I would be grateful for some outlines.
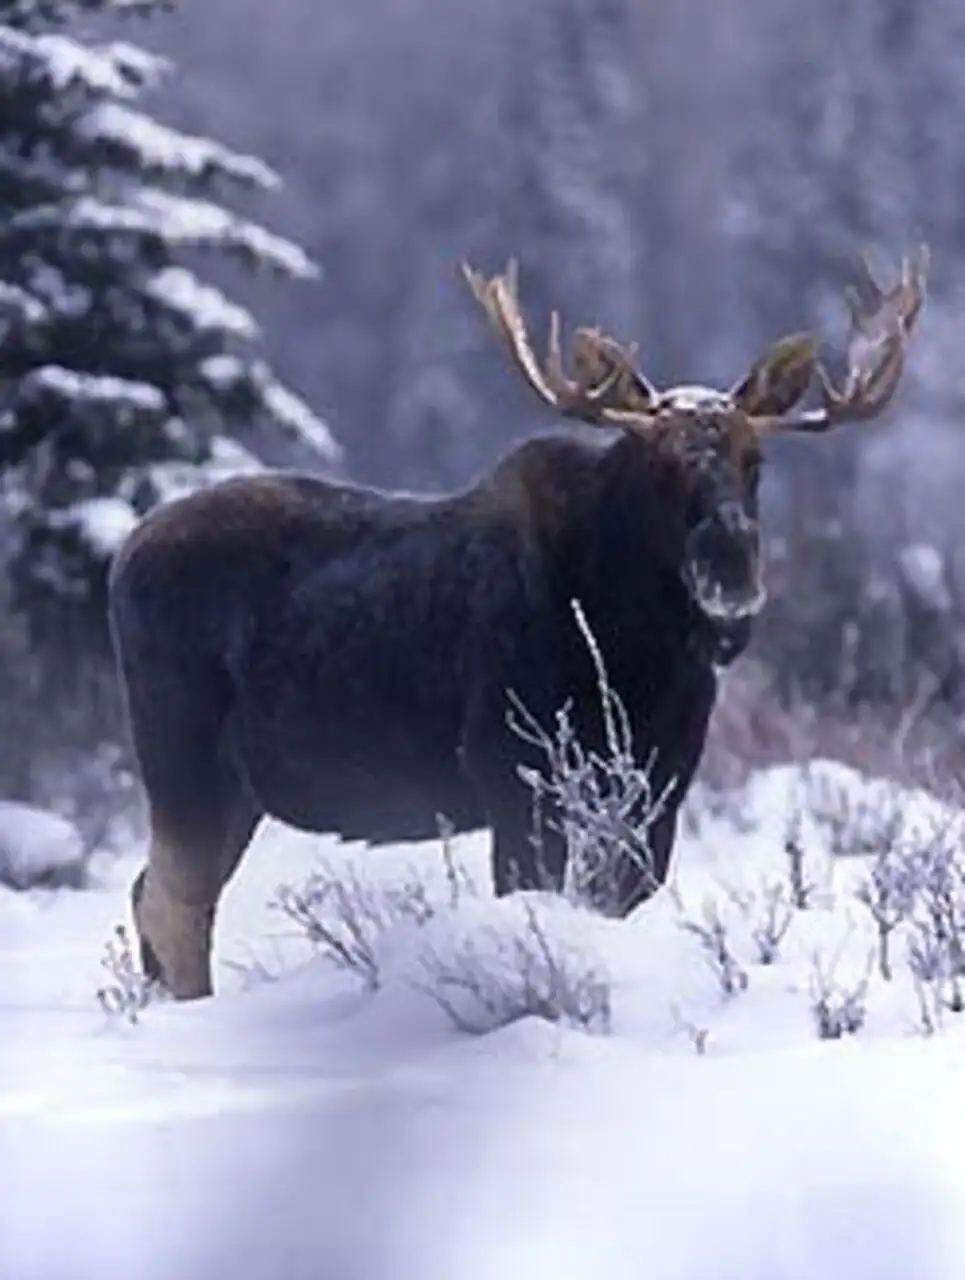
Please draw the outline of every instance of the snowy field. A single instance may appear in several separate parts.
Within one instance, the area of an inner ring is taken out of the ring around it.
[[[404,920],[374,939],[377,989],[318,956],[286,915],[268,905],[280,885],[303,883],[321,856],[346,857],[334,844],[266,825],[225,900],[218,936],[217,998],[188,1006],[151,1003],[134,1024],[106,1015],[95,1000],[105,942],[126,913],[126,893],[139,856],[97,863],[92,888],[28,894],[0,890],[0,1279],[88,1280],[109,1275],[165,1280],[760,1280],[960,1280],[965,1273],[965,1129],[961,1099],[965,1067],[965,1016],[938,1010],[935,1034],[922,1034],[921,997],[908,973],[903,925],[892,938],[895,978],[886,983],[872,966],[877,942],[871,916],[854,891],[870,871],[869,859],[828,855],[836,826],[814,809],[799,832],[810,904],[784,914],[789,870],[783,842],[800,777],[783,769],[758,778],[735,816],[708,817],[681,838],[674,885],[622,924],[544,898],[490,900],[484,837],[456,842],[455,853],[481,889],[450,907],[438,843],[365,854],[354,865],[368,883],[397,883],[415,867],[441,905],[425,924]],[[590,1032],[529,1016],[475,1035],[458,1029],[431,993],[431,975],[461,955],[498,974],[498,940],[525,936],[530,918],[575,973],[592,974],[608,989],[609,1023]],[[815,1030],[820,970],[830,1005],[867,1014],[859,1033],[822,1041]],[[728,997],[701,941],[720,919],[734,993]],[[920,796],[904,795],[899,810],[906,831],[943,820]],[[866,785],[828,767],[836,802]],[[776,959],[763,965],[758,947],[784,928]]]

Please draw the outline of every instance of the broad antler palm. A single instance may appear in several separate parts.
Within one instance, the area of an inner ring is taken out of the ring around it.
[[[868,420],[877,416],[885,409],[895,394],[903,373],[907,339],[918,318],[925,301],[929,255],[928,246],[920,245],[914,254],[903,259],[898,283],[887,292],[881,287],[865,257],[861,257],[864,291],[870,301],[867,308],[863,305],[859,291],[853,288],[846,289],[845,298],[851,319],[847,348],[847,366],[843,384],[836,389],[820,362],[816,367],[823,402],[821,408],[774,421],[772,427],[787,430],[822,432],[843,422]]]

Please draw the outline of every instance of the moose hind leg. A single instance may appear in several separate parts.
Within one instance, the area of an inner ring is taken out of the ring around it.
[[[169,654],[150,653],[151,660],[124,664],[133,743],[150,811],[150,842],[147,866],[132,885],[131,904],[145,974],[163,984],[178,999],[198,998],[212,993],[211,952],[215,913],[223,887],[235,869],[260,816],[226,746],[230,697],[225,680],[187,651],[176,665]]]
[[[223,889],[234,872],[262,815],[239,787],[229,799],[222,788],[219,809],[212,808],[208,824],[196,825],[171,833],[169,822],[164,824],[154,815],[148,865],[138,876],[132,888],[132,909],[140,945],[142,969],[148,978],[165,986],[177,999],[197,999],[212,994],[211,952],[216,909]]]

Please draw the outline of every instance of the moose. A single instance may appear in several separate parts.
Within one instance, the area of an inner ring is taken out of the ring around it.
[[[130,893],[144,971],[181,1000],[212,994],[211,947],[218,900],[263,817],[373,845],[435,837],[441,814],[454,832],[491,828],[494,892],[563,886],[567,847],[551,811],[535,815],[523,772],[540,764],[507,715],[511,692],[536,724],[551,725],[564,703],[586,748],[604,750],[597,672],[573,607],[576,600],[626,714],[635,761],[647,762],[664,803],[649,833],[649,874],[631,857],[618,870],[623,915],[633,910],[667,878],[679,808],[701,758],[719,671],[743,652],[764,599],[757,504],[762,445],[777,430],[815,432],[880,415],[900,384],[908,337],[926,297],[927,249],[905,257],[897,284],[884,289],[865,264],[862,290],[850,290],[846,376],[834,385],[811,333],[794,333],[768,348],[728,391],[686,384],[659,391],[635,366],[636,350],[593,327],[575,330],[568,372],[555,313],[545,359],[536,356],[519,303],[516,264],[489,280],[464,264],[465,280],[518,370],[543,402],[574,425],[525,438],[474,484],[448,496],[412,496],[280,470],[233,478],[156,508],[133,530],[113,563],[109,587],[111,629],[134,752],[149,808],[151,846]],[[815,381],[818,407],[800,406]]]

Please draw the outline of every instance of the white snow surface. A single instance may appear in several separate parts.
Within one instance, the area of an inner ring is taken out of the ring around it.
[[[310,953],[267,902],[280,883],[304,880],[321,855],[348,858],[359,874],[385,884],[417,865],[438,882],[441,860],[435,843],[366,852],[266,824],[225,897],[217,935],[217,996],[191,1005],[154,1004],[135,1026],[107,1020],[94,1001],[103,941],[126,912],[126,892],[141,855],[97,862],[95,887],[85,892],[0,894],[0,1275],[5,1280],[90,1280],[110,1273],[154,1280],[511,1280],[841,1280],[959,1280],[965,1272],[965,1174],[960,1100],[965,1038],[955,1016],[931,1039],[915,1034],[913,994],[901,984],[871,984],[867,1027],[855,1038],[819,1043],[810,1020],[808,981],[813,950],[840,950],[843,971],[862,969],[870,937],[852,888],[865,869],[860,858],[825,862],[817,826],[801,835],[814,866],[829,867],[820,899],[795,919],[776,965],[755,965],[732,912],[733,938],[751,977],[746,993],[723,1000],[692,936],[680,929],[675,894],[663,891],[625,922],[604,921],[544,895],[530,900],[548,935],[604,963],[613,981],[613,1033],[593,1036],[530,1017],[475,1038],[457,1032],[434,1002],[408,980],[423,930],[437,950],[518,926],[526,900],[488,898],[488,841],[481,835],[456,841],[456,853],[482,887],[481,896],[381,940],[382,987],[370,992]],[[696,914],[705,896],[783,875],[783,820],[798,775],[785,768],[758,777],[749,793],[747,830],[717,819],[682,837],[672,879],[685,911]],[[710,1033],[701,1057],[670,1014],[671,1007]],[[903,808],[924,823],[936,806],[909,792]],[[828,766],[827,777],[855,791],[864,783]],[[260,967],[260,978],[245,978],[237,964]]]
[[[72,823],[56,813],[21,802],[0,800],[0,885],[13,889],[25,889],[33,887],[51,875],[67,875],[73,872],[80,872],[86,859],[86,853],[80,833]]]

